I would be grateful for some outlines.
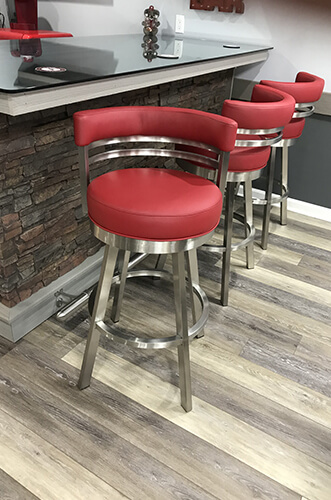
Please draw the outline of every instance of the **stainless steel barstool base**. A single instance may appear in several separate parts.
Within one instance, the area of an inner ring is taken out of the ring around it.
[[[115,325],[106,325],[103,321],[99,321],[96,325],[102,332],[106,334],[108,338],[117,342],[134,348],[151,349],[159,349],[177,346],[183,340],[177,334],[173,336],[160,338],[136,337],[120,332]],[[197,321],[195,317],[193,326],[188,329],[188,337],[191,341],[194,337],[201,338],[201,332],[208,318],[209,306],[208,300],[206,294],[199,285],[192,283],[193,300],[197,301],[194,311],[201,308],[201,315]],[[142,269],[127,273],[126,279],[132,278],[145,277],[167,278],[171,276],[170,272],[164,270],[150,269]],[[111,317],[112,322],[115,323],[119,321],[119,314],[118,302],[113,302],[112,311],[116,310],[118,318],[115,322]],[[112,284],[119,284],[121,280],[121,276],[115,276],[112,280]],[[92,301],[94,308],[95,300],[95,296]],[[94,313],[92,307],[91,315]]]
[[[197,266],[196,248],[209,239],[213,233],[193,239],[168,242],[160,242],[136,240],[115,235],[93,225],[95,235],[106,244],[102,267],[93,310],[88,338],[78,385],[79,389],[84,389],[89,386],[101,332],[106,334],[110,339],[132,347],[143,349],[158,349],[176,346],[178,351],[179,381],[182,406],[188,413],[192,408],[191,379],[189,357],[189,342],[202,331],[208,318],[209,306],[208,299],[199,285]],[[120,317],[125,283],[127,278],[148,276],[161,278],[170,275],[167,271],[157,269],[128,271],[130,252],[141,252],[143,248],[148,254],[160,254],[171,253],[172,258],[176,324],[176,335],[161,338],[135,337],[123,333],[113,324],[109,326],[104,321],[112,283],[116,285],[111,317],[117,322]],[[190,329],[188,326],[186,295],[187,284],[191,301],[193,325]],[[120,272],[119,276],[114,276],[117,259],[120,252],[122,252],[121,259]],[[185,266],[187,270],[187,281],[185,274]]]

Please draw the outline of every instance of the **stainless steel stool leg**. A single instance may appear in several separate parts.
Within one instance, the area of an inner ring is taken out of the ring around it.
[[[282,195],[287,192],[288,188],[288,146],[285,144],[282,148],[282,176],[281,183]],[[286,225],[287,223],[287,197],[286,197],[281,201],[280,214],[280,224],[282,225]]]
[[[79,389],[83,389],[89,386],[99,342],[100,334],[96,327],[96,322],[103,320],[105,315],[112,279],[114,274],[118,251],[117,248],[106,245],[104,255],[94,308],[91,320],[89,332],[79,379],[78,384]]]
[[[162,271],[164,269],[166,262],[167,258],[167,254],[159,254],[156,262],[155,269],[158,270]],[[154,282],[155,281],[159,281],[161,279],[157,277],[153,277]]]
[[[178,355],[179,379],[179,384],[181,396],[181,404],[185,411],[188,412],[192,409],[192,400],[191,379],[189,351],[188,328],[186,294],[185,263],[184,252],[172,254],[174,290],[175,301],[176,323],[177,335],[182,338],[182,343],[177,347]]]
[[[224,306],[228,305],[229,286],[230,270],[231,247],[232,237],[233,218],[234,206],[234,201],[235,189],[236,183],[232,182],[228,182],[226,192],[225,214],[224,233],[224,244],[223,242],[224,249],[222,261],[222,272],[221,295],[221,304]]]
[[[276,157],[277,147],[271,147],[271,156],[269,161],[268,172],[268,176],[267,187],[265,197],[266,203],[264,206],[263,223],[262,232],[261,245],[262,249],[266,250],[267,249],[269,233],[270,219],[271,206],[273,189]]]
[[[236,196],[238,195],[241,184],[241,182],[237,182],[236,184],[235,191],[235,196]]]
[[[252,180],[248,180],[244,182],[244,195],[245,217],[245,236],[246,238],[250,235],[250,230],[253,226],[253,211],[252,188]],[[246,268],[250,269],[254,268],[254,239],[246,245]]]
[[[111,314],[111,320],[115,323],[119,321],[120,315],[123,299],[126,281],[128,269],[130,258],[130,251],[120,251],[121,257],[120,262],[118,262],[119,270],[120,281],[116,284],[113,302]]]
[[[156,264],[155,269],[159,270],[163,270],[167,259],[167,254],[160,254],[157,259],[157,260]]]
[[[193,283],[199,285],[199,274],[198,269],[197,250],[193,249],[185,253],[186,258],[187,270],[187,274],[189,290],[192,315],[193,324],[196,323],[201,313],[202,308],[199,299],[193,291]],[[196,338],[200,338],[204,336],[204,332],[202,329],[196,337]]]

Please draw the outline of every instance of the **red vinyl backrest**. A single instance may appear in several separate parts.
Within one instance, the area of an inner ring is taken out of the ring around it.
[[[267,86],[259,85],[255,85],[252,94],[252,98],[250,102],[233,100],[225,100],[222,110],[222,115],[235,120],[238,124],[239,128],[258,130],[259,129],[271,129],[283,127],[289,123],[293,114],[295,107],[295,101],[293,97],[285,93]]]
[[[128,106],[96,109],[76,112],[73,117],[74,121],[74,131],[75,141],[78,146],[85,146],[95,141],[109,138],[130,136],[134,135],[169,137],[206,143],[228,153],[234,148],[237,130],[237,123],[231,119],[214,114],[196,110],[166,107],[140,106]]]
[[[296,77],[296,82],[282,82],[267,80],[262,80],[260,83],[263,85],[271,87],[288,93],[294,97],[297,103],[310,103],[315,102],[319,100],[322,94],[324,87],[325,81],[321,78],[315,75],[305,72],[299,72]]]

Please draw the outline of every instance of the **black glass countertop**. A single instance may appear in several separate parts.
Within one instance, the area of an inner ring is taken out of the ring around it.
[[[115,35],[33,40],[22,40],[0,41],[0,92],[14,93],[82,82],[94,81],[107,78],[172,67],[268,50],[273,47],[243,43],[238,43],[216,40],[193,38],[185,38],[181,41],[171,37],[158,37],[158,56],[149,61],[144,55],[143,39],[142,35]]]

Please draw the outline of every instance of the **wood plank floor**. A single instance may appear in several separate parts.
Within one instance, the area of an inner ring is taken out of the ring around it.
[[[144,499],[233,500],[331,500],[331,223],[291,213],[287,227],[280,227],[274,214],[268,251],[262,251],[256,241],[256,269],[246,270],[244,252],[233,253],[231,279],[230,306],[221,307],[219,301],[220,256],[199,252],[199,262],[202,285],[210,298],[210,315],[204,338],[191,342],[191,355],[194,401],[193,411],[187,414],[180,408],[176,350],[151,352],[137,351],[115,344],[105,337],[101,339],[91,387],[81,392],[76,386],[89,323],[88,313],[84,308],[64,325],[51,318],[15,345],[0,339],[0,500]],[[170,283],[143,280],[130,283],[127,289],[121,323],[123,329],[141,335],[147,330],[166,335],[174,328]],[[259,238],[261,225],[257,212],[257,233]]]

